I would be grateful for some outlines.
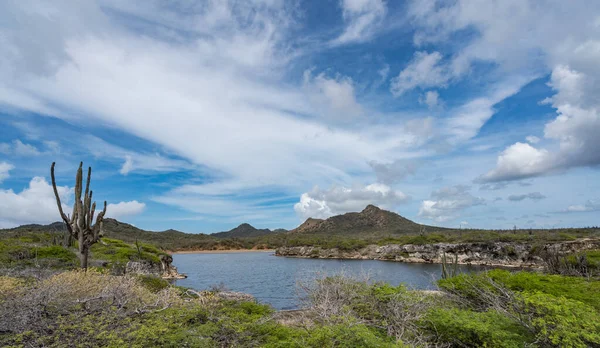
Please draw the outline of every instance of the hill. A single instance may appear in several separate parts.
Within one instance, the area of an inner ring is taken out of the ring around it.
[[[374,236],[379,235],[402,234],[412,234],[436,231],[447,230],[443,228],[418,224],[395,213],[381,209],[373,205],[368,205],[365,209],[358,213],[354,212],[334,216],[325,220],[309,218],[305,222],[295,229],[290,233],[315,234],[341,235],[352,236],[367,235]]]
[[[276,233],[281,233],[281,229],[274,231],[269,230],[271,229],[257,229],[251,225],[247,223],[243,223],[237,227],[228,231],[224,232],[220,232],[211,234],[210,236],[218,238],[236,238],[257,237],[271,234]]]

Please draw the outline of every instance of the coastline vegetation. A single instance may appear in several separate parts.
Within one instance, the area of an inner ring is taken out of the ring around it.
[[[79,270],[62,271],[45,277],[26,277],[0,276],[0,345],[8,347],[56,347],[69,346],[92,347],[325,347],[587,347],[600,345],[600,279],[545,274],[522,271],[493,270],[477,274],[462,274],[438,281],[440,291],[413,291],[402,285],[396,286],[351,278],[341,275],[324,278],[303,287],[305,304],[299,311],[277,312],[267,305],[245,300],[224,300],[216,295],[220,290],[191,292],[155,277],[131,275],[116,276],[102,270],[91,269],[86,272]]]

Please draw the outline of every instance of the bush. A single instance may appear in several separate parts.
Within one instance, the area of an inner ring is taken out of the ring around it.
[[[545,345],[551,345],[563,347],[588,347],[593,344],[600,345],[600,313],[592,307],[581,302],[577,301],[561,296],[557,297],[539,292],[524,292],[523,297],[526,306],[526,310],[531,316],[531,324],[535,328],[537,336],[537,341],[541,342]]]
[[[72,262],[77,261],[77,257],[75,253],[70,249],[62,246],[55,245],[51,246],[40,247],[36,249],[38,259],[39,258],[51,258],[65,262]]]
[[[438,339],[443,342],[449,342],[456,346],[483,347],[523,347],[525,343],[529,343],[533,341],[531,336],[524,327],[495,311],[475,312],[468,310],[453,308],[447,309],[441,308],[437,308],[430,311],[424,322],[432,332],[436,333]]]
[[[138,275],[138,279],[141,285],[153,293],[157,293],[161,291],[170,287],[170,283],[166,280],[159,277],[154,276],[150,275]]]

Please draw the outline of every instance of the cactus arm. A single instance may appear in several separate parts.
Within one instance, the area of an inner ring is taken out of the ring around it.
[[[61,202],[59,194],[57,188],[54,169],[55,167],[55,162],[53,162],[51,166],[51,178],[53,189],[57,204],[60,215],[67,227],[68,232],[72,235],[73,233],[69,218],[63,211]]]

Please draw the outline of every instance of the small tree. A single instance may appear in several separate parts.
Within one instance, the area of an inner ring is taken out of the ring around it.
[[[62,207],[56,184],[54,171],[55,163],[53,162],[51,168],[51,174],[52,184],[57,203],[58,209],[62,219],[66,224],[68,236],[67,240],[75,238],[78,242],[78,254],[81,268],[87,269],[87,264],[90,246],[99,241],[102,235],[102,229],[103,219],[106,212],[106,201],[104,201],[104,208],[97,216],[95,225],[93,222],[96,206],[95,202],[92,203],[92,191],[90,191],[91,167],[88,168],[87,178],[84,196],[82,200],[82,188],[83,184],[82,169],[82,162],[81,162],[76,175],[75,194],[75,199],[73,207],[73,211],[70,217],[64,213]]]

